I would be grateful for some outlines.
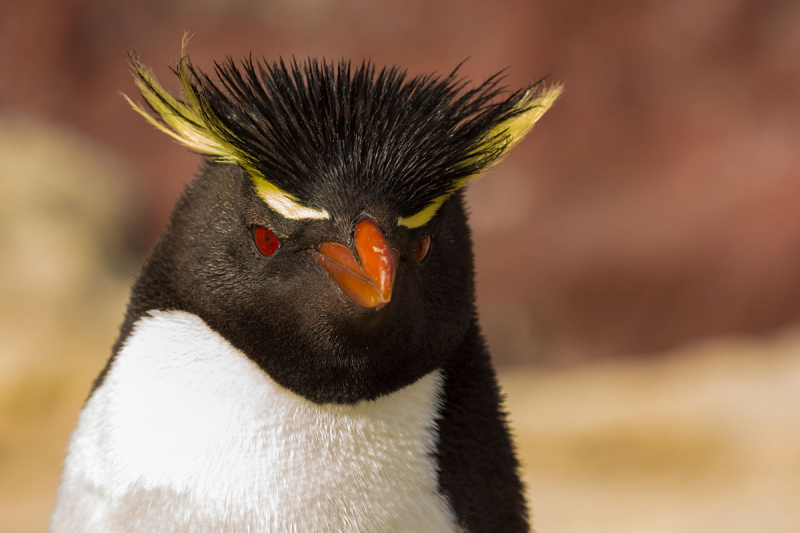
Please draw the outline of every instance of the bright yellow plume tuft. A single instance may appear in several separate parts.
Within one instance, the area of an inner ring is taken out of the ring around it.
[[[476,154],[464,161],[465,165],[473,162],[473,158],[486,157],[482,154],[498,149],[499,153],[486,168],[493,166],[532,129],[535,124],[550,108],[563,92],[563,85],[558,84],[535,92],[531,89],[522,97],[515,107],[516,112],[512,112],[512,116],[499,124],[486,135],[484,143],[475,150]],[[409,217],[400,217],[397,224],[412,229],[422,226],[430,221],[444,202],[456,192],[481,175],[477,174],[462,179],[455,182],[448,192],[432,200],[427,206],[417,213]]]
[[[270,207],[285,217],[291,219],[314,218],[329,218],[327,211],[314,209],[303,206],[291,195],[269,182],[262,174],[252,156],[230,141],[237,138],[213,112],[211,106],[203,94],[197,91],[191,80],[185,50],[190,37],[186,32],[182,38],[181,55],[176,69],[182,88],[183,100],[177,99],[159,84],[151,70],[134,57],[130,60],[136,76],[135,82],[142,96],[158,117],[153,116],[127,96],[123,96],[135,111],[144,117],[150,124],[192,150],[212,157],[219,162],[239,165],[248,173],[258,193]]]

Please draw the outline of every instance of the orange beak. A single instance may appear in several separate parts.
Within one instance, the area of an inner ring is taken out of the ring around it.
[[[355,304],[368,309],[379,309],[385,306],[391,299],[394,278],[398,257],[397,251],[393,250],[377,224],[368,218],[361,218],[356,225],[354,236],[354,246],[359,257],[360,262],[348,247],[336,242],[325,242],[320,244],[315,254],[315,258],[326,270],[344,294]]]

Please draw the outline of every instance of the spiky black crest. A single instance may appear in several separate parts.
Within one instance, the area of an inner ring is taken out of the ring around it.
[[[227,141],[253,156],[267,179],[305,204],[325,208],[327,199],[318,195],[334,186],[348,198],[358,191],[375,191],[402,216],[409,216],[423,209],[429,202],[453,189],[461,180],[480,173],[503,153],[505,141],[486,138],[499,124],[521,112],[517,105],[525,92],[519,91],[502,100],[494,101],[502,92],[497,74],[476,88],[465,90],[466,81],[457,77],[457,71],[442,79],[431,75],[409,77],[395,66],[377,71],[371,62],[353,68],[348,60],[335,64],[309,59],[304,64],[279,62],[268,64],[247,59],[239,69],[231,59],[215,68],[221,83],[216,85],[209,77],[190,66],[196,90],[207,98],[213,112],[232,135]]]
[[[379,202],[397,214],[401,223],[413,228],[429,220],[446,198],[497,160],[509,147],[520,140],[562,92],[559,86],[536,92],[535,86],[508,94],[501,85],[502,72],[469,89],[469,81],[458,76],[458,67],[449,76],[421,75],[411,78],[396,66],[378,69],[369,61],[354,68],[348,60],[334,64],[309,58],[305,63],[253,61],[252,56],[237,66],[231,58],[215,67],[218,82],[190,64],[183,52],[176,71],[184,91],[184,100],[175,99],[159,85],[148,69],[132,58],[140,91],[165,125],[132,103],[133,107],[157,127],[189,147],[228,163],[237,163],[249,172],[261,194],[274,207],[275,195],[284,196],[304,213],[289,212],[290,218],[324,217],[341,202]]]

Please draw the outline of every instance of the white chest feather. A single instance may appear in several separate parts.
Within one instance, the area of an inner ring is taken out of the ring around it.
[[[351,406],[317,405],[279,386],[253,363],[195,316],[184,312],[155,312],[140,321],[103,382],[84,408],[71,441],[51,531],[156,531],[273,531],[312,532],[453,531],[457,529],[447,501],[437,492],[437,473],[433,455],[442,376],[438,371],[389,396]]]

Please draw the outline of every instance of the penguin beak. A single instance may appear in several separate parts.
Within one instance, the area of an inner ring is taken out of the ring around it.
[[[374,221],[368,218],[361,218],[356,225],[354,235],[354,245],[358,259],[348,247],[336,242],[326,242],[319,244],[314,254],[316,260],[322,265],[344,294],[356,305],[369,309],[379,309],[385,306],[391,299],[393,285],[398,256],[398,252],[392,248],[381,230]]]

